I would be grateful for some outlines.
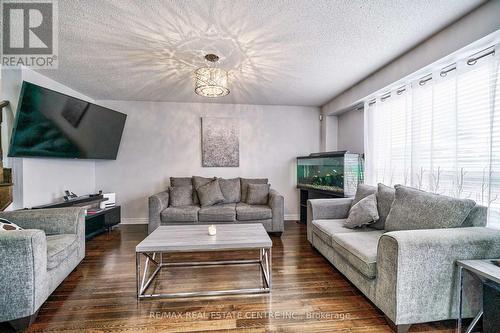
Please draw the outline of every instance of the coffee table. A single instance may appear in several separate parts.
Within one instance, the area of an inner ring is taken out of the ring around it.
[[[136,246],[136,271],[137,299],[152,298],[163,298],[209,296],[235,294],[270,293],[272,285],[272,242],[261,223],[254,224],[216,224],[217,232],[214,236],[208,235],[208,225],[183,225],[161,226],[155,230]],[[145,293],[148,287],[161,270],[169,267],[219,265],[251,265],[249,264],[259,265],[263,280],[262,286],[254,288],[170,293]],[[190,252],[240,251],[242,250],[259,250],[259,255],[257,259],[241,260],[207,261],[189,262],[163,262],[163,254]],[[156,268],[148,275],[150,264]]]

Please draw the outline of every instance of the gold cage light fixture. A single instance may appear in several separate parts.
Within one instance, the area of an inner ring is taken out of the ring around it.
[[[202,67],[197,69],[194,73],[195,75],[195,94],[205,97],[220,97],[228,95],[230,91],[228,87],[228,72],[220,68],[215,67],[215,63],[219,60],[218,56],[214,54],[207,54],[204,59],[213,64],[213,66]]]

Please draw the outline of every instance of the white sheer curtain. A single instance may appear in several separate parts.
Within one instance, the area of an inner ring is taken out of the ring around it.
[[[373,103],[365,105],[365,181],[372,184],[383,183],[388,185],[403,184],[432,192],[456,197],[473,199],[478,203],[489,207],[489,225],[500,229],[500,79],[499,54],[498,46],[495,55],[482,58],[473,65],[468,65],[465,61],[457,63],[457,68],[443,76],[442,72],[432,73],[429,81],[418,80],[407,85],[404,90],[392,91],[390,98],[379,98]]]

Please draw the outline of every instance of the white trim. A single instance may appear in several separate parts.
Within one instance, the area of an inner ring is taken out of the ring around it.
[[[148,224],[148,218],[121,218],[121,224]],[[284,220],[291,220],[296,221],[300,219],[300,215],[298,214],[285,214],[284,216]]]
[[[293,220],[295,221],[300,220],[300,214],[285,214],[284,216],[284,220]]]
[[[121,224],[148,224],[148,218],[121,218]]]

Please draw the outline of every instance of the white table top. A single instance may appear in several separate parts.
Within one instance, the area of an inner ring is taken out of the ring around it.
[[[500,260],[498,259],[486,259],[482,260],[458,260],[457,265],[461,266],[470,271],[480,276],[496,282],[496,283],[500,284],[500,267],[491,262],[493,260]]]
[[[184,225],[160,226],[155,230],[136,246],[136,252],[182,252],[205,251],[238,250],[259,249],[272,247],[272,242],[263,226],[259,223],[253,224],[216,224],[217,234],[211,237],[208,233],[208,225]]]

